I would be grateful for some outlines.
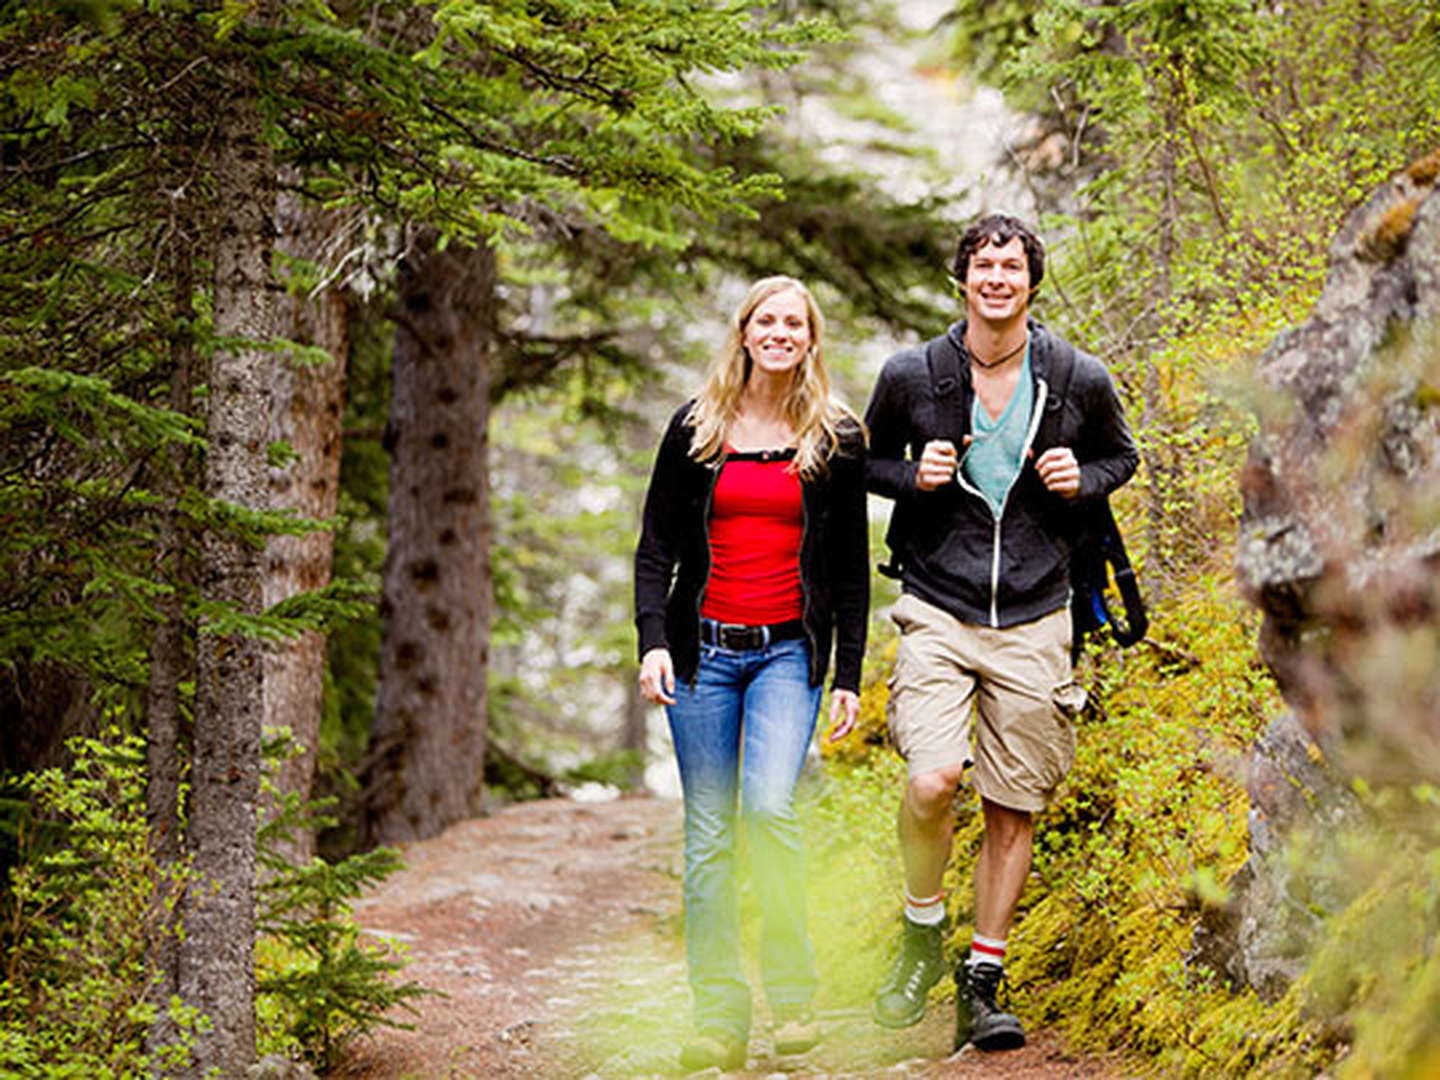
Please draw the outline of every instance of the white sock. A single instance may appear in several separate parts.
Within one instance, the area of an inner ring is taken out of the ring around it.
[[[988,963],[1003,967],[1004,957],[1006,949],[1006,939],[991,939],[975,933],[972,938],[972,942],[969,955],[966,961],[967,966],[973,966],[979,963]]]
[[[945,918],[944,893],[940,892],[929,898],[914,898],[907,890],[905,896],[905,916],[910,922],[924,926],[936,926],[941,924]]]

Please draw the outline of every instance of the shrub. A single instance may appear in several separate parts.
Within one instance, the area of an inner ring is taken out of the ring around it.
[[[72,741],[73,764],[20,777],[16,787],[30,800],[10,807],[17,821],[17,860],[0,905],[5,960],[0,973],[0,1057],[6,1078],[127,1080],[160,1074],[188,1062],[190,1034],[205,1019],[176,1000],[166,1007],[176,1033],[171,1043],[146,1047],[157,1012],[152,958],[173,927],[172,913],[192,877],[186,864],[164,867],[152,856],[145,814],[145,746],[143,738],[110,728],[99,737]],[[405,961],[389,946],[364,943],[350,916],[350,901],[401,866],[394,850],[380,849],[330,864],[318,859],[292,867],[280,851],[295,829],[320,823],[325,806],[278,794],[268,787],[276,811],[260,833],[260,858],[264,869],[257,949],[259,1030],[263,1050],[302,1055],[322,1069],[333,1065],[348,1041],[379,1024],[402,1026],[386,1012],[430,991],[390,979]],[[287,742],[279,739],[266,750],[272,767]]]
[[[17,859],[4,900],[5,963],[0,983],[0,1055],[13,1077],[141,1078],[188,1057],[186,1045],[197,1016],[175,1002],[169,1006],[179,1034],[174,1044],[146,1050],[147,1033],[156,1016],[148,957],[170,929],[169,915],[189,876],[185,866],[161,867],[150,852],[145,816],[143,739],[110,729],[98,738],[76,740],[70,745],[74,760],[69,769],[52,768],[20,778],[17,785],[31,800],[34,815],[21,814]]]
[[[261,1051],[298,1054],[323,1071],[334,1067],[351,1041],[377,1026],[409,1027],[392,1015],[395,1006],[410,1008],[414,999],[437,992],[411,982],[395,982],[391,977],[406,964],[395,944],[365,942],[351,915],[351,902],[370,886],[384,880],[404,865],[394,848],[381,848],[351,855],[333,863],[317,858],[294,864],[287,857],[297,831],[334,825],[325,814],[333,800],[302,801],[296,793],[280,793],[273,783],[274,767],[282,756],[298,752],[286,732],[266,746],[267,770],[263,785],[273,811],[259,833],[259,856],[262,868],[257,950],[257,1009]]]

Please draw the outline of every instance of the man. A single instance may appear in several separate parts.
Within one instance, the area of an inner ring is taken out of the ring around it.
[[[957,969],[957,1050],[968,1041],[987,1051],[1024,1045],[1020,1020],[997,1007],[1007,935],[1031,865],[1034,814],[1048,806],[1075,756],[1071,721],[1085,697],[1072,680],[1069,554],[1077,511],[1121,486],[1133,473],[1139,460],[1112,381],[1099,360],[1076,351],[1029,316],[1029,304],[1045,272],[1043,245],[1023,221],[991,214],[971,224],[959,240],[952,269],[967,316],[925,347],[902,351],[885,363],[865,417],[872,437],[866,483],[871,491],[895,500],[889,538],[903,591],[891,615],[902,633],[891,683],[889,731],[909,770],[898,821],[906,889],[904,928],[898,956],[873,1005],[876,1022],[898,1029],[922,1018],[928,992],[942,974],[943,877],[952,844],[952,802],[967,770],[983,804],[984,836],[975,872],[975,929],[968,956]]]

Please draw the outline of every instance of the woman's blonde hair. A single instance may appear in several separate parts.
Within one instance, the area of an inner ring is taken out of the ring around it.
[[[690,455],[703,462],[720,455],[731,425],[738,415],[742,395],[753,365],[743,343],[746,327],[755,310],[770,297],[787,290],[795,291],[805,302],[810,330],[810,348],[792,372],[792,380],[783,405],[785,418],[795,434],[796,451],[793,466],[807,480],[825,471],[829,457],[841,449],[840,428],[851,424],[861,432],[864,428],[851,410],[831,397],[829,378],[822,360],[824,319],[809,289],[792,277],[777,275],[755,281],[733,316],[724,344],[712,360],[707,375],[688,420],[695,431]]]

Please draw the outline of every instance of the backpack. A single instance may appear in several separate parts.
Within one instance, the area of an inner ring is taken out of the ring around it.
[[[1142,640],[1148,628],[1148,617],[1139,585],[1106,496],[1075,507],[1070,567],[1072,635],[1072,660],[1078,657],[1085,636],[1108,625],[1114,641],[1125,648]],[[925,352],[938,416],[951,425],[958,414],[954,401],[959,383],[961,356],[947,333],[926,343]],[[1051,380],[1042,427],[1053,418],[1057,423],[1075,366],[1076,354],[1072,344],[1052,335]],[[891,553],[889,562],[878,567],[885,575],[900,578],[910,533],[909,519],[914,505],[896,500],[885,539]],[[945,434],[958,448],[962,441],[958,426]],[[1116,592],[1121,602],[1118,611],[1112,602]]]

